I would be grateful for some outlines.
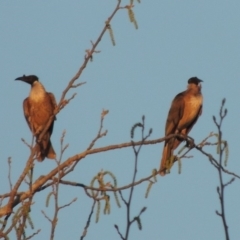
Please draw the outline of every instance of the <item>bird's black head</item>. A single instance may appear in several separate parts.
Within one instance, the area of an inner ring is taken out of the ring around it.
[[[25,82],[31,85],[36,81],[38,81],[38,77],[34,75],[30,75],[28,76],[23,75],[22,77],[19,77],[14,80],[20,80]]]
[[[197,85],[201,82],[202,82],[204,81],[196,77],[192,77],[188,80],[188,84],[196,84]]]

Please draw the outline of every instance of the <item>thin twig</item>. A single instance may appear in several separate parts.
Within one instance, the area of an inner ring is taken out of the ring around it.
[[[232,183],[234,180],[234,178],[231,179],[231,180],[224,184],[223,179],[223,172],[222,168],[223,162],[223,156],[225,148],[225,146],[222,147],[222,133],[221,126],[222,128],[222,123],[227,113],[227,111],[228,110],[224,109],[225,99],[223,99],[222,102],[222,104],[220,108],[220,113],[219,111],[220,119],[218,123],[215,116],[214,115],[213,120],[214,122],[217,127],[218,131],[218,138],[219,146],[218,144],[219,152],[219,159],[217,167],[216,167],[218,171],[220,186],[217,187],[217,192],[219,196],[220,204],[221,208],[221,212],[216,211],[216,214],[221,217],[224,229],[225,235],[226,240],[229,240],[229,233],[228,228],[225,211],[225,200],[224,196],[225,192],[225,187]]]
[[[8,178],[10,187],[10,191],[12,191],[12,187],[11,174],[11,157],[9,157],[8,160]]]
[[[145,116],[142,117],[142,122],[139,126],[141,129],[141,141],[142,143],[136,149],[136,147],[133,140],[132,142],[132,146],[134,153],[135,157],[134,164],[134,169],[132,181],[132,186],[130,187],[130,191],[128,201],[126,201],[126,203],[127,219],[125,235],[124,239],[127,240],[129,235],[130,229],[133,222],[137,219],[139,219],[139,217],[141,214],[141,212],[140,212],[138,217],[136,218],[135,216],[131,221],[131,215],[130,217],[131,209],[132,199],[134,188],[134,184],[136,180],[137,171],[138,163],[138,157],[144,142],[148,139],[152,132],[152,130],[150,130],[148,135],[144,136],[145,124]],[[134,132],[135,130],[137,125],[135,124],[132,129],[131,131],[131,135],[133,138]]]
[[[32,192],[33,194],[46,188],[44,185],[49,179],[53,179],[56,174],[58,174],[60,168],[61,174],[61,178],[67,175],[69,171],[63,171],[74,163],[76,164],[88,155],[124,148],[133,146],[131,141],[127,143],[117,144],[99,148],[92,149],[75,155],[69,158],[65,161],[59,165],[59,170],[58,167],[54,169],[44,176],[40,176],[32,185]],[[12,206],[8,204],[0,208],[0,217],[6,215],[17,205],[22,201],[30,197],[31,193],[28,191],[24,191],[26,192],[13,193],[16,198]],[[141,144],[146,145],[150,145],[160,143],[168,139],[179,136],[183,138],[183,136],[178,134],[172,134],[166,137],[154,140],[150,140],[143,142],[142,141],[134,142],[134,145],[137,146]],[[201,148],[194,144],[194,147],[208,157],[209,161],[214,164],[219,165],[215,159]],[[227,170],[221,166],[219,166],[224,172],[237,178],[240,179],[240,176],[234,173]],[[13,192],[0,195],[0,198],[5,198],[11,196]],[[23,175],[24,177],[29,169],[29,164],[28,167],[24,172]],[[34,154],[30,154],[29,161],[33,158]]]
[[[92,149],[97,140],[103,137],[104,135],[105,137],[107,133],[107,129],[106,131],[102,133],[103,123],[104,120],[106,115],[108,114],[108,110],[103,110],[101,114],[101,117],[99,130],[96,136],[92,141],[87,149],[88,150]]]
[[[126,240],[125,239],[119,230],[119,229],[118,225],[115,224],[114,226],[117,232],[122,240]]]
[[[86,235],[87,235],[87,231],[90,225],[91,221],[91,219],[93,212],[96,202],[94,199],[93,203],[90,214],[89,213],[88,219],[84,228],[84,230],[81,237],[80,236],[80,240],[83,240]]]
[[[56,115],[58,114],[62,107],[62,105],[66,104],[66,103],[65,99],[66,95],[71,88],[77,85],[74,85],[75,81],[80,77],[83,71],[86,67],[89,61],[90,60],[91,60],[94,53],[97,53],[96,48],[100,42],[103,36],[108,29],[107,26],[107,24],[105,24],[99,36],[95,42],[96,43],[92,43],[92,49],[87,51],[87,55],[85,55],[84,61],[83,63],[73,78],[69,81],[67,86],[63,92],[59,102],[55,110],[53,115],[50,117],[48,122],[41,133],[38,139],[40,142],[42,139],[42,138],[45,134],[49,128]],[[110,23],[117,12],[120,8],[121,0],[118,0],[118,2],[114,10],[108,19],[107,22]]]
[[[28,237],[24,239],[28,240],[32,238],[36,235],[42,230],[40,229],[38,229],[38,230]]]

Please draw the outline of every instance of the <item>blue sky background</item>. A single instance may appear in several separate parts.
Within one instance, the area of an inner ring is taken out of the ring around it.
[[[239,146],[240,127],[239,129],[240,75],[239,69],[240,55],[239,1],[208,0],[196,1],[150,1],[142,0],[141,4],[135,3],[134,11],[139,27],[137,32],[129,21],[126,10],[119,11],[112,22],[116,45],[112,46],[109,36],[105,35],[97,49],[101,51],[86,68],[80,80],[88,82],[83,87],[71,90],[68,96],[77,91],[77,97],[57,117],[52,138],[55,150],[59,153],[61,132],[66,129],[65,142],[70,144],[63,159],[85,150],[97,133],[100,121],[100,114],[103,108],[110,111],[103,125],[108,131],[108,135],[96,143],[96,147],[126,142],[130,141],[130,130],[133,124],[141,120],[142,115],[146,115],[146,128],[153,128],[151,139],[163,138],[166,117],[172,100],[177,93],[185,90],[188,78],[196,76],[204,80],[202,91],[204,96],[203,114],[189,135],[198,143],[212,131],[216,131],[211,115],[218,115],[221,100],[225,97],[227,101],[228,115],[223,125],[223,138],[228,141],[230,150],[228,169],[240,175]],[[9,189],[7,178],[7,157],[12,156],[12,179],[15,184],[29,155],[29,151],[20,139],[31,142],[31,134],[23,116],[22,102],[29,92],[29,86],[13,80],[23,74],[36,74],[49,92],[53,92],[58,100],[67,84],[83,62],[85,50],[91,47],[90,40],[95,41],[118,1],[106,0],[102,2],[97,0],[81,1],[0,1],[1,29],[0,47],[1,85],[0,91],[1,133],[1,143],[0,158],[2,162],[0,172],[1,177],[0,192],[5,194]],[[218,182],[217,172],[205,157],[194,150],[190,153],[194,158],[183,161],[182,174],[178,174],[177,163],[172,169],[171,174],[163,178],[159,177],[152,189],[148,199],[143,198],[148,184],[144,183],[135,189],[133,201],[132,216],[136,216],[143,206],[148,206],[142,217],[143,231],[138,231],[136,224],[132,227],[129,239],[199,240],[206,239],[225,239],[221,220],[214,212],[220,207],[216,189]],[[80,162],[74,172],[64,179],[88,184],[94,175],[102,169],[112,171],[117,177],[119,187],[131,182],[134,159],[133,152],[130,148],[88,156]],[[60,212],[55,239],[79,239],[91,208],[92,202],[81,189],[62,186],[60,190],[60,203],[65,204],[77,197],[78,201]],[[112,224],[117,224],[124,233],[126,214],[124,207],[118,209],[112,200],[111,215],[107,216],[100,215],[100,221],[97,225],[92,221],[86,239],[120,239]],[[231,239],[240,239],[239,223],[240,219],[240,185],[238,180],[226,189],[226,213]],[[31,213],[36,230],[43,229],[34,239],[48,239],[50,235],[50,224],[41,213],[42,209],[51,217],[53,213],[53,202],[49,209],[45,207],[45,200],[50,188],[36,195]],[[139,160],[138,179],[149,175],[153,168],[158,168],[162,149],[162,144],[143,147]],[[47,173],[56,166],[54,161],[46,160],[42,163],[36,163],[35,172],[35,179]],[[216,156],[215,148],[205,147],[208,151]],[[123,1],[122,6],[126,5],[129,1]],[[20,190],[27,189],[25,184]],[[225,180],[231,179],[227,176]]]

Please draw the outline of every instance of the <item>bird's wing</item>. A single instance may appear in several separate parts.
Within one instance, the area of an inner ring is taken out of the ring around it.
[[[184,105],[184,96],[185,92],[181,92],[183,93],[180,93],[173,99],[168,115],[165,128],[165,135],[174,134],[183,115],[185,103]],[[166,141],[165,142],[161,161],[160,170],[159,169],[160,175],[164,176],[168,167],[170,158],[173,155],[174,145],[176,138],[173,138]]]
[[[181,134],[186,135],[186,137],[191,130],[197,121],[202,112],[202,105],[200,105],[196,115],[188,124],[185,128],[181,130]],[[176,149],[182,141],[181,139],[177,138],[174,140],[173,149]]]
[[[57,106],[56,100],[54,94],[50,92],[47,93],[50,98],[51,103],[54,110],[55,110],[55,109]]]
[[[30,111],[29,99],[27,97],[23,102],[23,109],[25,118],[28,125],[31,131],[33,132],[32,126],[31,122]]]
[[[193,126],[194,126],[197,121],[199,117],[202,113],[202,104],[199,109],[198,114],[196,116],[192,121],[186,128],[186,133],[184,134],[188,135],[188,134],[191,130]]]
[[[51,101],[53,112],[57,106],[56,100],[54,94],[50,92],[47,93],[50,99],[50,103]],[[51,137],[51,135],[53,130],[54,124],[55,119],[56,121],[56,116],[55,116],[53,121],[49,128],[49,131]]]
[[[176,96],[172,102],[172,104],[169,111],[166,123],[165,131],[165,135],[173,134],[177,128],[179,122],[183,115],[185,105],[184,100],[184,96],[185,92],[182,92],[177,95]]]

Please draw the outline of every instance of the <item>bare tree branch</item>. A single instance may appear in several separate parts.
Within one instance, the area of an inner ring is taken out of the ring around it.
[[[69,158],[54,169],[44,176],[40,176],[32,185],[32,195],[39,191],[45,188],[44,185],[51,179],[53,179],[58,172],[61,171],[61,178],[66,175],[64,171],[69,168],[72,164],[77,163],[88,155],[94,154],[102,152],[125,148],[127,147],[131,147],[133,143],[129,142],[127,143],[117,144],[104,147],[87,150],[81,153],[75,155]],[[12,210],[12,208],[19,204],[22,200],[29,198],[31,194],[29,190],[21,193],[13,192],[6,194],[0,196],[0,198],[5,197],[13,196],[11,202],[15,195],[16,198],[12,204],[8,204],[0,208],[0,217],[9,214]],[[240,176],[234,173],[227,170],[218,164],[218,162],[213,157],[213,156],[204,151],[202,148],[194,144],[191,149],[188,150],[184,155],[188,152],[193,148],[195,148],[201,152],[208,157],[209,161],[216,166],[220,166],[221,170],[228,174],[240,179]],[[150,140],[142,142],[143,141],[134,142],[134,146],[145,145],[150,145],[159,143],[164,141],[173,137],[180,137],[184,138],[184,136],[177,134],[173,134],[166,137],[154,140]],[[17,189],[27,173],[34,154],[32,153],[30,156],[25,169],[20,179],[17,183],[15,188]],[[188,135],[187,139],[190,139],[192,142],[192,138],[191,139]],[[150,179],[151,177],[145,178]]]
[[[216,211],[216,214],[220,217],[221,217],[225,234],[225,236],[226,240],[228,240],[230,239],[229,234],[225,211],[225,187],[232,183],[234,180],[234,178],[231,179],[231,180],[224,184],[223,179],[223,172],[222,168],[223,162],[223,156],[225,148],[225,145],[222,146],[223,141],[222,140],[222,133],[221,126],[222,128],[222,123],[227,114],[227,109],[224,109],[225,99],[223,99],[222,102],[220,109],[220,113],[219,111],[220,119],[218,123],[215,116],[213,116],[213,120],[218,130],[218,147],[219,159],[217,167],[216,167],[218,171],[220,186],[217,187],[217,192],[219,197],[221,209],[221,212]]]
[[[80,77],[83,71],[86,67],[90,59],[91,60],[93,56],[93,55],[96,51],[97,54],[96,48],[100,42],[103,36],[108,29],[107,24],[105,24],[99,36],[95,42],[94,44],[92,41],[92,49],[87,51],[87,55],[85,55],[84,61],[83,63],[77,72],[74,76],[69,82],[67,86],[63,92],[59,102],[55,110],[53,115],[50,117],[48,122],[43,130],[40,135],[38,139],[38,141],[41,141],[42,137],[44,136],[46,132],[49,128],[51,124],[55,117],[63,107],[64,106],[66,105],[66,101],[65,98],[68,92],[71,88],[74,88],[78,85],[74,85],[75,81]],[[107,20],[107,23],[110,23],[117,12],[120,8],[121,0],[118,0],[118,2],[113,12]]]
[[[90,214],[89,213],[88,219],[84,228],[84,230],[81,237],[80,236],[80,240],[83,240],[86,235],[87,235],[87,231],[90,225],[91,221],[91,219],[93,212],[96,202],[94,199],[93,203]]]

